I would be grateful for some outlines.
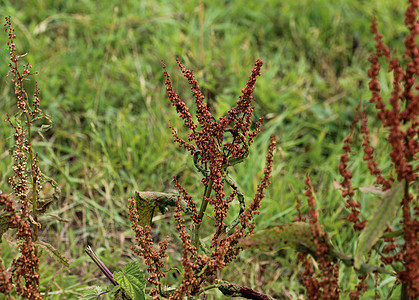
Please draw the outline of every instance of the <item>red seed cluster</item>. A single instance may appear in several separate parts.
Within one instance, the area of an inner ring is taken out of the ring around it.
[[[358,276],[359,281],[357,285],[355,286],[355,290],[351,292],[350,291],[349,298],[351,300],[359,300],[362,295],[368,290],[368,284],[365,282],[367,277],[369,276],[366,275],[362,275],[364,276]]]
[[[215,230],[210,247],[211,253],[201,254],[197,246],[200,242],[195,240],[186,229],[185,220],[190,217],[195,226],[200,226],[204,213],[197,211],[195,201],[176,179],[174,183],[180,193],[176,203],[175,219],[178,235],[182,243],[182,258],[181,263],[183,268],[182,281],[175,291],[169,295],[169,299],[183,299],[188,295],[197,295],[205,281],[213,279],[217,272],[236,258],[241,249],[238,245],[239,240],[253,231],[254,227],[253,216],[259,213],[259,209],[266,190],[270,183],[273,163],[273,154],[276,143],[272,136],[268,151],[265,171],[252,202],[245,208],[241,206],[240,211],[239,226],[227,233],[227,225],[224,221],[231,204],[238,196],[237,187],[229,182],[233,191],[225,192],[227,169],[245,159],[248,155],[249,147],[260,130],[262,118],[254,123],[252,119],[254,107],[254,86],[263,63],[261,59],[257,61],[246,85],[243,89],[236,106],[231,109],[227,115],[216,120],[213,116],[205,100],[192,70],[186,69],[181,62],[177,60],[180,69],[190,86],[196,107],[196,123],[193,118],[188,107],[173,89],[169,74],[163,64],[167,95],[183,122],[190,131],[186,139],[181,138],[175,128],[171,127],[174,140],[181,147],[189,151],[194,158],[194,162],[203,175],[202,180],[206,190],[210,191],[203,196],[203,203],[208,204],[212,207],[214,214],[214,219],[213,223]],[[151,273],[149,280],[158,287],[160,275],[155,268],[162,254],[153,252],[149,228],[138,226],[137,213],[132,199],[130,199],[130,216],[136,236],[139,247],[134,248],[137,254],[145,258]],[[186,204],[186,208],[181,206],[182,201]]]
[[[340,294],[339,281],[339,264],[333,259],[327,255],[329,248],[326,241],[326,234],[323,230],[323,226],[318,222],[318,212],[316,209],[316,203],[314,194],[314,190],[310,178],[307,173],[305,182],[306,188],[305,197],[306,195],[309,208],[309,214],[308,218],[314,242],[316,246],[316,252],[312,255],[316,258],[318,273],[313,268],[310,256],[306,253],[299,253],[298,260],[303,263],[304,270],[302,274],[303,284],[306,289],[306,293],[309,299],[339,299]]]
[[[8,122],[15,131],[14,138],[14,146],[12,150],[13,166],[13,174],[8,181],[14,193],[13,201],[10,197],[1,195],[0,207],[3,212],[8,212],[9,218],[5,228],[13,228],[17,229],[18,248],[21,255],[13,260],[11,272],[11,277],[17,294],[23,298],[32,299],[42,299],[39,289],[39,282],[40,276],[38,272],[39,264],[38,250],[34,243],[38,237],[38,223],[37,216],[34,212],[39,200],[38,196],[42,188],[41,184],[42,174],[38,164],[38,155],[32,151],[30,140],[30,129],[34,121],[39,118],[41,112],[39,108],[39,90],[36,84],[33,101],[30,103],[23,84],[32,74],[30,64],[24,64],[22,70],[18,69],[19,56],[16,49],[14,29],[11,24],[11,18],[6,16],[5,30],[8,34],[8,46],[10,61],[7,76],[11,75],[18,107],[24,120],[16,120],[15,126],[8,116]],[[14,202],[19,202],[19,210],[15,209]],[[10,286],[5,289],[10,290]]]
[[[203,165],[208,164],[209,175],[203,177],[202,181],[206,185],[211,184],[211,187],[214,192],[214,197],[210,197],[206,200],[214,206],[215,216],[215,221],[214,226],[218,228],[217,233],[214,237],[213,241],[217,240],[218,234],[224,231],[226,226],[224,222],[229,207],[229,203],[234,199],[234,193],[227,198],[224,189],[224,181],[223,177],[228,166],[247,156],[248,148],[254,137],[260,129],[260,121],[257,122],[254,129],[250,132],[250,127],[252,123],[251,119],[254,107],[252,104],[254,88],[257,76],[260,76],[260,69],[263,63],[260,59],[257,61],[247,84],[237,102],[237,106],[233,107],[228,113],[228,116],[215,120],[206,104],[198,83],[194,76],[193,71],[187,69],[177,60],[182,73],[188,79],[197,109],[196,113],[200,128],[195,123],[186,105],[173,90],[169,75],[163,66],[168,95],[171,102],[176,108],[180,116],[184,121],[185,126],[191,130],[187,141],[180,138],[173,128],[172,131],[176,142],[193,154],[199,153],[198,162]],[[232,136],[233,140],[232,142],[225,140],[226,134]]]
[[[340,183],[342,190],[342,197],[346,199],[346,207],[351,209],[351,212],[348,216],[348,221],[355,224],[353,226],[354,230],[361,230],[365,227],[365,222],[359,220],[360,208],[360,203],[354,199],[355,192],[352,186],[352,173],[350,169],[348,169],[350,157],[350,153],[352,152],[352,148],[353,140],[356,134],[355,128],[361,117],[360,112],[359,114],[360,106],[359,104],[356,109],[357,115],[355,119],[352,123],[350,127],[350,132],[344,140],[344,144],[342,148],[344,153],[340,156],[340,162],[338,166],[339,172],[343,178],[342,182]]]
[[[390,54],[385,55],[390,62],[388,70],[393,72],[393,90],[389,99],[390,108],[386,108],[382,100],[373,95],[371,102],[376,102],[377,115],[381,122],[383,127],[388,128],[389,132],[388,142],[391,146],[390,157],[399,181],[406,180],[405,195],[402,201],[404,239],[405,243],[401,246],[401,251],[387,258],[386,262],[394,259],[402,261],[405,269],[397,274],[400,281],[407,284],[407,294],[413,298],[419,297],[419,214],[411,215],[411,206],[414,196],[406,191],[410,188],[410,183],[416,182],[418,178],[418,166],[414,167],[419,149],[418,135],[419,131],[418,121],[419,109],[419,98],[417,91],[419,87],[416,82],[416,77],[419,73],[419,51],[416,38],[419,33],[419,22],[417,16],[418,0],[410,0],[410,5],[405,13],[405,23],[409,29],[409,33],[405,40],[405,49],[404,58],[406,66],[404,70],[397,58],[390,60]],[[382,42],[376,44],[377,53],[385,52],[387,48]],[[376,25],[372,29],[377,41],[380,36]],[[371,81],[377,81],[377,74],[370,74]],[[386,250],[393,250],[393,243],[389,240],[390,244]]]
[[[164,266],[163,258],[166,257],[167,241],[166,239],[159,243],[159,251],[153,250],[153,243],[151,235],[151,227],[148,225],[142,226],[140,220],[136,205],[135,199],[133,198],[128,199],[129,216],[132,228],[135,233],[135,237],[137,241],[138,246],[133,246],[131,247],[134,253],[144,258],[145,262],[148,266],[147,270],[149,273],[148,282],[156,286],[156,288],[151,291],[151,296],[158,296],[158,286],[161,286],[160,279],[166,275],[162,270]]]
[[[389,190],[395,180],[406,181],[404,197],[401,203],[403,216],[401,221],[403,230],[404,244],[395,243],[395,238],[385,238],[384,252],[389,255],[382,258],[383,263],[388,264],[394,261],[399,261],[403,263],[404,268],[397,276],[401,282],[407,284],[407,293],[412,298],[419,297],[419,219],[417,199],[411,192],[418,179],[417,153],[419,152],[419,97],[418,93],[419,87],[415,77],[419,74],[419,49],[417,45],[417,37],[419,33],[418,8],[418,0],[410,0],[410,5],[405,13],[405,23],[408,29],[409,33],[404,42],[405,48],[403,59],[393,58],[389,49],[382,40],[383,36],[378,32],[378,25],[375,15],[371,27],[371,31],[374,35],[376,52],[369,57],[370,67],[367,74],[370,78],[369,89],[372,94],[369,102],[375,105],[376,115],[382,126],[388,134],[387,139],[381,139],[379,143],[387,143],[390,147],[389,159],[392,163],[392,169],[385,175],[374,156],[374,149],[370,141],[370,134],[366,109],[361,112],[359,105],[357,109],[358,114],[351,126],[350,133],[344,141],[343,153],[339,166],[339,171],[343,178],[341,183],[342,191],[342,197],[346,198],[347,207],[352,210],[347,219],[354,223],[354,230],[362,230],[365,225],[365,220],[360,222],[359,217],[361,208],[359,202],[354,199],[355,193],[351,182],[352,174],[348,167],[352,144],[356,134],[356,124],[360,121],[360,131],[363,139],[362,144],[364,155],[363,159],[366,163],[370,174],[375,177],[375,184],[381,186],[382,190]],[[379,81],[379,75],[383,57],[388,64],[387,72],[392,72],[393,79],[391,96],[387,100],[383,98]],[[351,295],[351,299],[358,299],[366,288],[365,277],[361,280],[356,290]]]

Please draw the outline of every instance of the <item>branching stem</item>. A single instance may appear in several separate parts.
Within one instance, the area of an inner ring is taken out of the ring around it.
[[[34,167],[35,164],[33,151],[32,146],[32,137],[31,133],[32,121],[29,114],[28,109],[25,112],[27,122],[28,136],[28,141],[29,147],[28,147],[30,159],[31,169],[32,192],[32,202],[33,218],[35,222],[33,229],[33,242],[36,242],[38,239],[38,186],[36,178],[37,178],[36,171]],[[39,247],[35,246],[34,254],[38,257],[38,248]]]
[[[194,228],[193,241],[192,241],[196,248],[198,249],[200,244],[199,241],[199,237],[200,227],[202,223],[203,217],[207,207],[208,203],[208,199],[210,196],[212,189],[212,183],[213,183],[211,179],[210,178],[208,184],[205,188],[205,189],[201,206],[199,212],[198,216],[201,221],[202,222],[197,224]]]

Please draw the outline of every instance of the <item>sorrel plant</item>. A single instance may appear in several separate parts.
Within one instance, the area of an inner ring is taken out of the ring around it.
[[[228,174],[229,168],[243,161],[248,154],[249,148],[260,129],[262,118],[255,122],[252,128],[254,86],[263,63],[258,60],[236,106],[231,109],[226,116],[216,120],[212,115],[192,71],[187,69],[178,61],[179,67],[190,84],[197,108],[196,115],[199,125],[194,120],[187,106],[173,90],[170,76],[163,66],[168,97],[190,132],[186,140],[178,136],[178,132],[172,126],[172,132],[175,142],[190,152],[198,171],[202,174],[203,194],[199,205],[176,179],[175,184],[179,192],[173,203],[176,209],[175,218],[177,224],[176,228],[182,243],[182,280],[179,286],[169,292],[161,288],[161,278],[165,276],[165,265],[163,259],[166,255],[167,240],[160,241],[160,251],[154,251],[149,220],[144,218],[148,210],[158,207],[162,210],[163,202],[154,197],[152,205],[144,205],[150,203],[138,192],[134,198],[129,199],[130,218],[138,245],[133,247],[133,251],[144,258],[148,266],[148,282],[155,286],[150,293],[155,298],[166,296],[172,299],[182,299],[186,296],[196,296],[203,292],[208,284],[213,287],[214,280],[218,270],[222,269],[236,258],[241,249],[238,241],[253,232],[255,226],[253,216],[259,213],[259,209],[271,176],[275,141],[273,137],[269,146],[265,171],[252,202],[246,206],[243,195]],[[202,245],[200,237],[200,228],[209,207],[213,209],[215,216],[213,222],[214,232],[210,245]],[[227,224],[225,220],[230,206],[239,204],[239,213],[233,222]],[[224,284],[220,282],[214,286]],[[227,186],[231,191],[226,191]]]
[[[6,270],[3,264],[0,264],[0,292],[10,296],[15,293],[23,298],[30,299],[42,299],[40,292],[39,280],[41,275],[39,271],[41,252],[48,253],[64,265],[68,266],[66,259],[50,244],[40,239],[40,233],[41,225],[38,219],[40,215],[45,213],[52,202],[59,198],[59,189],[55,181],[44,174],[38,165],[39,161],[38,155],[33,148],[34,134],[36,130],[40,133],[50,128],[52,124],[52,119],[41,111],[39,105],[40,101],[39,97],[40,92],[36,83],[33,97],[29,97],[25,89],[25,84],[34,74],[29,63],[20,66],[19,61],[23,57],[18,55],[16,45],[14,41],[16,37],[12,26],[10,17],[6,17],[5,30],[8,34],[8,48],[10,59],[8,75],[13,83],[16,99],[17,113],[12,117],[8,116],[7,121],[14,130],[14,145],[11,151],[13,162],[13,174],[8,181],[14,193],[8,195],[0,192],[0,238],[3,238],[3,234],[9,230],[16,230],[16,241],[8,240],[10,246],[17,242],[20,255],[14,259],[10,268]],[[51,189],[45,189],[45,185],[50,185]]]
[[[179,236],[182,242],[182,281],[178,287],[169,291],[162,289],[160,279],[166,276],[164,260],[167,241],[160,242],[160,251],[153,250],[151,227],[147,224],[152,216],[145,207],[159,208],[163,212],[168,203],[164,204],[157,196],[147,200],[139,193],[129,200],[130,216],[138,245],[133,248],[134,252],[143,257],[148,265],[148,281],[156,287],[149,292],[154,298],[167,297],[171,299],[181,299],[186,296],[197,296],[208,288],[217,287],[226,295],[257,299],[270,296],[245,294],[246,287],[227,288],[235,285],[223,285],[221,280],[216,279],[214,286],[210,281],[219,270],[235,259],[243,247],[255,247],[268,246],[272,248],[293,247],[300,252],[298,258],[304,268],[301,279],[309,299],[339,299],[343,289],[350,299],[359,299],[369,287],[365,279],[375,274],[376,285],[379,285],[380,274],[394,276],[401,285],[401,299],[414,299],[419,297],[419,230],[417,189],[418,120],[419,104],[415,79],[419,69],[419,50],[416,40],[419,29],[417,17],[418,1],[410,1],[405,21],[410,33],[405,40],[405,50],[403,62],[391,57],[390,51],[381,40],[375,16],[370,30],[375,34],[376,50],[370,57],[371,69],[367,72],[370,78],[369,89],[373,93],[369,103],[359,105],[356,109],[358,113],[344,142],[339,171],[343,178],[340,183],[334,182],[335,187],[340,190],[349,211],[348,222],[353,223],[354,236],[359,234],[354,256],[347,255],[335,249],[331,240],[319,222],[314,190],[308,173],[305,182],[309,210],[307,218],[301,213],[300,200],[297,201],[298,216],[295,223],[278,226],[250,236],[254,228],[253,216],[257,213],[272,171],[272,155],[276,142],[271,138],[264,176],[252,203],[246,206],[236,184],[228,178],[228,168],[245,159],[250,145],[259,130],[261,119],[256,124],[254,130],[249,131],[253,109],[251,102],[256,76],[260,74],[261,61],[256,61],[256,66],[236,106],[229,111],[228,115],[216,121],[207,106],[192,71],[188,70],[179,62],[180,69],[189,82],[197,108],[197,118],[200,128],[194,122],[189,109],[173,90],[169,75],[164,67],[168,97],[190,131],[187,139],[180,138],[177,131],[172,127],[173,139],[192,154],[197,170],[201,172],[204,189],[199,212],[195,201],[178,181],[174,182],[180,193],[170,203],[176,207],[175,217]],[[349,163],[352,144],[357,135],[357,127],[359,123],[365,162],[370,175],[374,178],[373,187],[354,187]],[[381,56],[389,62],[389,72],[393,72],[393,91],[386,104],[381,96],[378,78]],[[208,203],[215,212],[214,233],[209,249],[200,243],[199,231]],[[377,146],[371,144],[368,120],[373,118],[368,112],[368,105],[375,105],[376,115],[387,135],[387,139],[380,139]],[[361,205],[357,198],[362,193],[374,193],[381,203],[376,211],[370,213],[369,221],[360,219]],[[339,272],[341,264],[352,267],[357,274],[359,281],[353,292],[339,285]],[[375,147],[384,147],[388,145],[391,149],[387,155],[392,167],[381,170],[374,156]],[[231,224],[224,223],[227,212],[235,197],[239,198],[240,212],[236,221]],[[369,259],[364,256],[374,255],[381,257],[381,265],[368,264]],[[224,188],[227,184],[232,187],[232,192],[227,196]],[[391,227],[394,222],[398,228],[395,233]],[[187,232],[185,225],[188,220],[190,226]],[[227,141],[226,136],[232,137],[232,142]],[[401,206],[401,216],[396,213]],[[314,269],[313,260],[317,262]]]

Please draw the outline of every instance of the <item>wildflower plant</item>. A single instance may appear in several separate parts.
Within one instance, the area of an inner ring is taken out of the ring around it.
[[[178,190],[178,194],[159,198],[158,194],[146,194],[137,192],[136,196],[128,200],[131,223],[138,243],[132,250],[138,255],[144,257],[149,275],[147,279],[154,287],[150,293],[155,300],[164,297],[171,299],[182,299],[186,296],[197,296],[207,288],[218,287],[224,294],[237,293],[244,297],[251,291],[257,293],[249,288],[241,290],[233,285],[228,289],[229,284],[220,280],[214,281],[217,271],[234,261],[240,251],[239,241],[254,231],[254,215],[259,213],[260,206],[271,177],[275,139],[271,138],[264,175],[253,198],[252,202],[246,205],[243,194],[228,174],[229,168],[243,161],[249,153],[249,148],[259,131],[263,118],[253,122],[254,101],[253,96],[255,82],[260,73],[263,62],[258,60],[247,83],[236,105],[226,115],[216,120],[211,113],[192,71],[185,68],[178,59],[178,66],[189,82],[196,106],[196,123],[191,115],[190,110],[173,89],[169,74],[163,65],[168,97],[182,119],[185,127],[191,130],[186,139],[181,138],[175,128],[171,127],[175,142],[191,153],[197,170],[202,176],[203,193],[200,203],[189,194],[179,181],[175,179],[175,186]],[[162,286],[161,279],[167,275],[164,270],[169,267],[164,262],[168,241],[164,240],[159,243],[159,250],[155,250],[151,234],[151,222],[152,210],[159,208],[163,213],[167,206],[175,206],[176,229],[182,244],[182,279],[179,286],[168,291]],[[201,226],[205,219],[206,212],[210,207],[214,213],[213,226],[215,230],[209,245],[204,245],[200,237]],[[225,222],[230,205],[238,205],[240,209],[235,219],[229,223]],[[227,191],[228,186],[231,191]],[[233,292],[233,287],[237,289]]]
[[[14,130],[14,146],[10,151],[13,161],[13,174],[9,179],[9,183],[13,192],[9,195],[0,192],[0,236],[2,243],[4,234],[9,230],[15,230],[18,247],[20,255],[14,259],[8,270],[2,263],[0,267],[0,292],[8,296],[15,294],[27,299],[42,299],[39,283],[40,276],[39,269],[41,252],[47,253],[64,265],[68,266],[66,259],[49,243],[40,240],[40,233],[41,225],[38,217],[45,212],[53,201],[57,200],[59,196],[59,189],[54,180],[46,176],[40,169],[38,154],[33,150],[34,132],[38,128],[39,133],[51,127],[53,120],[40,109],[40,92],[37,83],[31,101],[25,89],[25,83],[35,74],[31,70],[31,65],[27,63],[20,67],[19,60],[23,57],[18,55],[16,45],[14,41],[16,37],[12,26],[10,17],[6,17],[5,30],[8,34],[8,48],[10,59],[8,75],[13,83],[16,100],[17,112],[13,117],[8,116],[6,120]],[[51,185],[53,192],[45,192],[44,185]],[[43,120],[47,120],[46,124],[37,125]],[[8,237],[7,241],[11,243]]]
[[[354,199],[354,190],[351,185],[351,173],[345,162],[349,159],[350,148],[352,138],[350,133],[346,140],[339,170],[344,178],[342,182],[342,196],[347,199],[347,207],[351,209],[348,220],[354,223],[354,230],[363,230],[361,234],[358,249],[364,240],[368,240],[369,249],[381,238],[386,246],[378,253],[382,255],[382,262],[393,267],[402,286],[402,294],[413,299],[419,297],[419,209],[417,191],[417,184],[419,167],[417,163],[417,154],[419,150],[418,134],[419,130],[419,97],[417,93],[418,87],[416,77],[419,73],[419,50],[416,38],[419,33],[419,21],[417,15],[419,1],[411,0],[410,4],[405,13],[405,24],[409,32],[404,41],[405,49],[402,62],[393,55],[382,40],[382,36],[378,30],[377,21],[374,16],[370,31],[374,34],[376,52],[370,55],[371,68],[367,71],[370,78],[369,87],[372,94],[370,103],[375,105],[376,116],[387,133],[387,140],[379,140],[390,146],[389,159],[392,163],[392,167],[385,172],[379,168],[378,163],[374,155],[374,148],[370,142],[367,113],[365,108],[353,123],[351,132],[353,136],[355,124],[361,122],[360,129],[363,141],[362,146],[365,154],[363,159],[366,163],[371,176],[375,178],[374,185],[381,187],[382,191],[395,190],[393,197],[383,198],[382,206],[392,206],[393,200],[401,209],[398,226],[402,230],[397,234],[385,236],[383,231],[392,232],[390,221],[394,219],[396,208],[380,215],[381,209],[369,220],[359,220],[360,203]],[[378,78],[381,67],[382,57],[388,62],[388,72],[392,72],[393,78],[393,89],[387,104],[383,99]],[[404,241],[397,245],[394,239],[400,235]],[[355,268],[360,257],[359,251],[355,255]],[[400,262],[404,267],[394,267],[394,262]],[[380,227],[378,233],[376,228],[377,224]]]
[[[419,33],[419,21],[417,15],[419,2],[412,0],[405,13],[405,24],[410,32],[405,39],[405,50],[402,61],[392,55],[378,31],[377,21],[374,16],[370,31],[374,34],[376,52],[370,55],[371,68],[367,71],[370,78],[369,89],[372,94],[370,102],[356,107],[357,115],[350,128],[350,132],[343,142],[343,151],[338,168],[342,179],[340,183],[334,182],[335,188],[339,190],[348,210],[347,221],[352,224],[353,235],[357,237],[355,252],[351,255],[340,252],[334,247],[333,242],[319,221],[319,212],[316,208],[316,199],[310,177],[306,176],[306,195],[308,206],[308,217],[301,214],[301,202],[297,200],[298,215],[294,223],[282,225],[265,230],[240,242],[245,248],[268,247],[276,249],[291,247],[299,252],[298,258],[304,269],[301,275],[301,279],[309,299],[340,299],[343,293],[347,293],[350,299],[360,299],[365,292],[373,288],[366,282],[369,277],[375,281],[375,288],[380,285],[380,281],[390,277],[397,283],[386,297],[391,298],[397,284],[401,286],[400,299],[417,299],[419,294],[419,209],[417,191],[418,172],[417,155],[419,150],[418,131],[419,98],[416,77],[419,73],[419,50],[416,37]],[[359,134],[362,138],[363,160],[375,186],[367,187],[354,187],[352,178],[357,175],[352,173],[350,165],[354,142]],[[388,71],[393,73],[393,89],[390,97],[387,102],[383,98],[378,77],[383,59],[389,64]],[[341,287],[339,280],[339,271],[342,265],[352,268],[357,275],[358,283],[352,291],[348,291],[348,287]],[[368,120],[377,119],[384,136],[379,138],[376,146],[372,145]],[[368,212],[363,208],[359,199],[364,194],[373,194],[379,203],[375,211]],[[381,161],[391,162],[390,167],[380,168],[375,149],[380,149]],[[369,113],[369,106],[375,106],[375,116]],[[361,220],[361,212],[370,217]],[[381,296],[376,292],[376,299]]]

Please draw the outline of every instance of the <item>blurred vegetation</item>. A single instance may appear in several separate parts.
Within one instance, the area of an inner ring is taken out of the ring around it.
[[[263,130],[252,147],[248,160],[236,167],[233,176],[247,197],[251,198],[262,173],[269,136],[274,133],[279,139],[280,150],[277,154],[272,182],[257,222],[257,229],[289,222],[296,214],[296,197],[303,199],[304,175],[309,172],[316,189],[322,222],[339,250],[350,252],[355,240],[351,227],[345,221],[347,214],[338,192],[333,190],[332,179],[339,179],[337,168],[342,142],[355,115],[356,104],[369,100],[367,69],[369,53],[373,50],[374,42],[369,30],[373,12],[376,12],[380,30],[391,49],[402,49],[404,33],[403,16],[404,7],[397,0],[381,1],[268,0],[262,1],[166,1],[71,1],[33,0],[23,1],[3,0],[0,5],[3,16],[11,15],[17,36],[17,47],[39,75],[37,79],[41,90],[41,108],[54,118],[55,126],[35,143],[44,172],[55,179],[62,188],[62,197],[49,212],[61,218],[45,217],[40,237],[56,246],[70,259],[71,269],[58,271],[54,264],[42,264],[42,286],[50,286],[50,299],[75,299],[86,286],[101,285],[104,279],[83,251],[89,243],[113,272],[134,258],[129,248],[133,238],[127,217],[127,200],[137,190],[169,191],[173,189],[172,179],[175,175],[196,196],[202,194],[199,178],[187,153],[174,144],[168,127],[169,121],[182,132],[182,125],[166,96],[161,61],[165,61],[177,91],[185,102],[193,106],[187,83],[177,68],[175,60],[178,56],[187,67],[193,69],[212,109],[220,116],[234,104],[246,82],[256,59],[265,61],[255,92],[257,117],[266,116]],[[303,294],[294,255],[282,250],[278,253],[243,252],[236,264],[226,269],[220,278],[249,286],[278,298],[288,294],[294,298]],[[11,191],[6,181],[12,172],[8,150],[12,143],[12,130],[6,122],[0,122],[0,187],[5,192]],[[4,80],[8,70],[8,52],[0,51],[1,93],[0,110],[2,121],[15,110],[13,84]],[[164,236],[173,224],[169,216],[159,216],[155,231]],[[341,280],[349,291],[356,283],[356,276],[342,267]],[[353,165],[359,185],[369,185],[356,160]],[[387,281],[377,288],[380,294],[388,294],[393,282]],[[2,246],[2,253],[11,260],[15,252]],[[388,78],[383,74],[383,90],[388,93]],[[3,33],[0,37],[1,44],[6,48],[7,36]],[[177,249],[172,249],[171,261],[178,259]],[[208,293],[209,298],[222,299],[221,295]],[[375,294],[372,290],[364,295],[366,300]],[[28,83],[29,92],[35,86],[33,81]],[[176,278],[168,278],[169,286]],[[377,131],[372,138],[379,138]]]

